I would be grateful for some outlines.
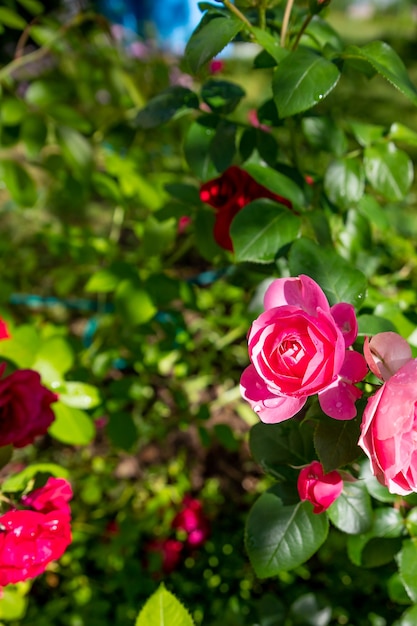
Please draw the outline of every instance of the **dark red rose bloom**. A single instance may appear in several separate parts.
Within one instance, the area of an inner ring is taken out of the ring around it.
[[[0,446],[5,446],[11,444],[16,447],[22,447],[31,443],[36,436],[45,434],[50,424],[54,421],[55,417],[50,405],[58,399],[57,395],[42,385],[40,375],[35,371],[28,369],[22,369],[14,372],[0,381]],[[0,377],[5,368],[0,367]]]
[[[172,522],[172,527],[176,529],[181,530],[187,533],[186,543],[189,548],[196,548],[204,544],[209,534],[209,526],[208,521],[203,511],[202,505],[200,501],[192,498],[189,496],[185,496],[183,503],[183,507],[174,518]]]
[[[147,552],[157,554],[161,557],[161,569],[165,574],[169,574],[177,568],[180,562],[182,557],[183,543],[177,540],[168,538],[169,539],[155,539],[148,543],[147,548]]]
[[[230,237],[230,226],[233,219],[244,206],[253,201],[260,198],[270,199],[285,205],[291,209],[293,204],[287,199],[272,192],[258,183],[244,170],[236,166],[230,166],[222,175],[203,184],[200,189],[200,199],[211,206],[216,210],[216,218],[214,228],[214,237],[219,246],[229,251],[233,251],[232,241]]]

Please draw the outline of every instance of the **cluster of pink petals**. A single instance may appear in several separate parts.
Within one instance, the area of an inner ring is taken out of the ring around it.
[[[343,489],[343,481],[341,475],[336,470],[325,474],[321,463],[314,460],[311,464],[301,470],[298,477],[297,487],[301,501],[310,501],[313,505],[313,513],[319,514],[329,508],[340,495]]]
[[[321,408],[330,417],[341,420],[353,419],[357,414],[355,402],[363,393],[354,385],[363,379],[368,372],[364,357],[350,348],[357,337],[357,322],[353,306],[347,303],[340,303],[330,307],[327,298],[318,284],[305,274],[298,277],[276,279],[267,289],[264,299],[265,310],[253,323],[248,336],[248,345],[251,364],[243,373],[241,380],[241,393],[265,423],[277,423],[293,417],[304,405],[309,396],[317,394]]]
[[[412,358],[410,346],[401,336],[392,332],[376,334],[370,341],[366,341],[364,352],[371,371],[378,377],[385,382],[375,394],[369,398],[363,415],[359,445],[369,458],[373,475],[394,494],[406,495],[417,491],[417,359]]]
[[[72,491],[68,482],[62,479],[50,478],[45,486],[27,495],[22,501],[25,506],[30,506],[36,510],[21,510],[13,509],[0,517],[0,586],[4,586],[34,577],[42,573],[50,562],[61,557],[71,541],[70,512],[68,501],[72,496]]]

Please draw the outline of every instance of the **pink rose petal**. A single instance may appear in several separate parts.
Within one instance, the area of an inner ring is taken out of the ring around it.
[[[367,362],[372,372],[380,379],[386,381],[400,369],[404,365],[412,359],[412,355],[411,348],[407,341],[397,333],[388,331],[388,332],[379,333],[372,337],[370,341],[366,338],[364,346],[364,354]]]

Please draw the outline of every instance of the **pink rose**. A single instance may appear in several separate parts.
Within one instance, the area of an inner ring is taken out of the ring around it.
[[[23,369],[14,372],[0,381],[0,446],[12,444],[16,447],[22,447],[32,443],[36,436],[45,434],[55,417],[50,405],[58,399],[57,395],[46,388],[42,386],[40,377],[38,373],[29,369]],[[0,375],[5,371],[0,367]]]
[[[71,530],[68,516],[58,511],[54,511],[46,514],[25,510],[12,510],[0,517],[0,586],[4,586],[34,577],[42,573],[50,562],[61,557],[71,541]]]
[[[70,484],[67,480],[60,478],[50,477],[47,482],[43,487],[37,489],[22,497],[22,502],[24,505],[42,513],[48,513],[54,511],[59,511],[64,514],[69,515],[72,513],[68,502],[72,499],[73,495],[72,489]]]
[[[186,495],[183,502],[183,507],[174,518],[172,523],[172,527],[183,531],[187,533],[186,545],[191,548],[196,548],[205,543],[209,533],[209,527],[208,522],[203,510],[201,502]]]
[[[389,491],[394,494],[406,495],[417,491],[417,359],[411,359],[399,368],[381,387],[376,394],[369,398],[363,416],[361,427],[361,434],[358,444],[370,459],[372,471],[380,483],[388,487]]]
[[[308,500],[314,505],[313,513],[318,514],[328,509],[333,502],[339,497],[343,489],[343,481],[340,475],[337,471],[331,471],[325,475],[321,463],[317,461],[313,461],[310,465],[301,470],[298,478],[297,485],[298,492],[301,500]]]
[[[342,303],[330,306],[324,293],[317,283],[307,276],[302,275],[297,278],[283,278],[275,280],[266,291],[264,299],[265,311],[253,323],[248,336],[249,355],[252,363],[244,372],[241,379],[242,396],[249,402],[262,421],[269,423],[277,423],[294,416],[304,405],[308,397],[317,393],[322,410],[328,415],[336,419],[351,419],[356,416],[355,402],[363,393],[352,384],[363,379],[367,372],[365,360],[360,354],[348,349],[357,336],[357,324],[354,309],[350,304]]]

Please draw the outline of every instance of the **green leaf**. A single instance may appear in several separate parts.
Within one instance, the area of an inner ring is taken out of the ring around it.
[[[397,122],[396,122],[391,125],[388,136],[390,140],[400,142],[410,146],[417,147],[417,132],[416,132],[402,124]]]
[[[204,258],[211,261],[217,256],[218,256],[221,250],[214,239],[213,232],[215,221],[215,215],[214,210],[202,208],[198,210],[195,220],[195,229],[196,247]]]
[[[213,111],[225,114],[230,113],[236,108],[240,101],[245,95],[245,91],[238,85],[229,81],[223,80],[215,80],[213,79],[208,81],[202,86],[201,95],[203,100]]]
[[[44,146],[47,138],[47,127],[45,122],[41,117],[31,113],[30,115],[26,116],[21,125],[20,130],[20,139],[24,142],[28,156],[32,158],[37,157]]]
[[[48,429],[48,433],[57,440],[63,443],[73,445],[86,445],[92,441],[95,435],[95,428],[93,423],[89,416],[83,411],[68,406],[58,401],[51,406],[55,414],[55,420]]]
[[[391,494],[386,487],[379,482],[373,474],[371,468],[369,460],[367,458],[362,461],[359,477],[364,482],[369,494],[378,501],[386,503],[393,503],[397,498],[396,494]]]
[[[367,533],[350,536],[347,543],[349,557],[356,566],[375,567],[391,562],[395,555],[401,547],[401,540],[399,539],[404,533],[404,519],[399,511],[390,507],[382,507],[374,510],[372,527]]]
[[[373,315],[368,314],[364,314],[357,317],[358,325],[358,336],[372,336],[378,333],[385,332],[389,331],[398,332],[395,325],[389,320]]]
[[[19,586],[7,586],[2,590],[2,594],[0,598],[0,619],[3,619],[7,621],[12,621],[24,619],[27,611],[28,599],[24,594],[23,589],[19,588]]]
[[[59,465],[52,463],[36,463],[30,465],[20,472],[7,478],[2,485],[2,491],[9,493],[13,493],[25,490],[29,481],[39,473],[44,474],[49,474],[56,477],[69,478],[69,471]]]
[[[292,245],[289,257],[290,272],[294,276],[305,274],[314,279],[324,291],[331,305],[341,302],[348,302],[357,307],[362,304],[366,293],[367,283],[365,276],[358,270],[353,268],[332,249],[319,246],[309,239],[300,238]]]
[[[287,49],[282,47],[280,44],[279,38],[275,37],[269,33],[267,31],[257,27],[252,27],[251,32],[255,37],[257,43],[264,48],[265,51],[278,63],[282,61],[288,53]]]
[[[326,473],[344,466],[355,460],[361,454],[357,444],[360,434],[360,424],[358,419],[341,421],[333,419],[327,419],[319,422],[315,430],[314,437],[314,444],[320,460]]]
[[[237,125],[226,120],[221,120],[216,130],[215,135],[211,144],[209,153],[214,165],[219,172],[222,172],[230,166],[234,157],[236,149],[236,135]]]
[[[139,614],[134,626],[194,626],[194,622],[186,609],[172,593],[166,590],[164,584],[161,584],[156,592],[149,598]]]
[[[357,482],[345,482],[343,491],[339,497],[327,510],[330,519],[338,529],[349,534],[359,534],[367,532],[370,528],[373,520],[372,515],[372,510],[370,498],[363,483],[359,481]]]
[[[410,600],[404,586],[398,573],[399,572],[395,572],[389,579],[387,583],[388,594],[391,601],[397,604],[403,604],[408,605],[410,602]],[[416,622],[416,619],[412,623],[413,626]],[[417,613],[416,616],[417,619]]]
[[[385,132],[385,128],[382,126],[372,124],[368,124],[355,121],[350,123],[351,128],[356,139],[361,146],[367,146],[381,139]]]
[[[275,71],[272,85],[274,97],[280,117],[283,118],[291,116],[311,108],[324,99],[335,87],[340,77],[340,73],[336,65],[319,54],[308,49],[298,48],[297,50],[288,54],[280,63]]]
[[[0,7],[0,23],[10,28],[21,30],[25,29],[27,25],[26,21],[16,12],[6,7]]]
[[[175,240],[177,233],[177,226],[175,218],[170,218],[159,222],[155,217],[151,215],[146,220],[143,225],[143,240],[142,238],[143,253],[145,258],[149,258],[155,256],[160,257],[171,247]]]
[[[314,456],[313,435],[312,427],[306,422],[301,425],[291,421],[286,421],[278,424],[265,424],[260,422],[256,424],[251,428],[249,442],[251,453],[254,459],[262,468],[266,472],[278,478],[280,477],[280,466],[285,465],[295,465],[300,466],[309,463]]]
[[[132,449],[132,447],[136,445],[138,436],[138,431],[130,413],[121,411],[117,411],[117,413],[111,413],[109,417],[109,421],[106,427],[106,433],[111,440],[113,445],[128,451]]]
[[[29,12],[33,15],[37,15],[43,12],[44,12],[45,8],[43,3],[39,0],[18,0],[19,4],[20,4]]]
[[[302,122],[302,127],[304,135],[311,146],[317,149],[332,153],[340,157],[347,150],[347,140],[343,130],[331,117],[319,116],[315,117],[303,117]]]
[[[389,220],[386,213],[381,206],[373,196],[365,194],[358,203],[357,208],[358,212],[369,220],[369,222],[378,228],[383,231],[389,229],[390,225]]]
[[[93,153],[91,144],[80,132],[68,126],[61,126],[56,130],[58,142],[61,148],[63,157],[75,174],[85,175],[91,169],[93,158]]]
[[[101,400],[99,390],[95,387],[89,384],[82,382],[69,381],[65,381],[51,385],[52,390],[59,395],[59,400],[67,406],[80,409],[86,410],[94,408],[101,404]]]
[[[363,195],[365,186],[365,180],[363,168],[361,160],[354,158],[344,158],[332,162],[329,166],[326,172],[324,182],[324,189],[331,202],[342,208],[347,209],[354,205],[360,200]]]
[[[292,213],[290,209],[268,199],[258,199],[242,208],[232,222],[230,232],[234,247],[236,262],[247,261],[261,263],[268,263],[273,261],[279,249],[292,241],[296,238],[300,228],[301,222],[300,218]]]
[[[38,195],[35,182],[25,168],[20,164],[11,160],[2,160],[0,163],[0,175],[2,176],[4,183],[12,198],[17,204],[23,207],[33,207],[37,200]]]
[[[415,104],[417,104],[417,90],[409,78],[407,71],[401,59],[398,55],[387,43],[379,41],[374,41],[360,48],[356,46],[351,46],[347,47],[343,54],[343,58],[348,59],[356,59],[368,61],[375,70],[390,82],[405,95]]]
[[[218,15],[214,17],[201,26],[196,29],[191,36],[185,49],[185,59],[193,73],[197,73],[200,68],[207,62],[217,55],[243,28],[243,23],[238,19],[233,16],[227,17]]]
[[[403,542],[403,546],[397,557],[399,572],[400,577],[411,600],[415,603],[417,603],[417,539],[413,538]]]
[[[10,339],[0,341],[0,355],[10,360],[21,368],[32,368],[37,350],[40,348],[41,344],[40,338],[34,327],[30,325],[23,325],[13,330],[12,335]]]
[[[199,100],[195,93],[189,89],[178,85],[175,85],[163,91],[150,100],[144,108],[140,111],[132,122],[135,127],[146,129],[152,129],[172,119],[176,113],[182,109],[198,109],[199,105]]]
[[[272,168],[256,164],[247,164],[244,169],[259,183],[274,193],[291,201],[291,203],[297,207],[302,207],[305,203],[305,198],[302,189],[290,178]]]
[[[217,130],[214,127],[204,124],[204,117],[197,122],[194,122],[190,127],[187,133],[184,144],[184,152],[185,158],[190,169],[193,174],[202,181],[208,180],[217,176],[218,172],[213,163],[210,156],[210,147]]]
[[[38,351],[34,362],[32,368],[39,372],[44,382],[51,384],[61,381],[65,373],[72,368],[74,360],[74,353],[68,341],[64,338],[60,336],[52,336],[42,342]]]
[[[157,310],[149,294],[144,288],[142,282],[138,279],[126,279],[120,283],[115,293],[115,302],[116,310],[122,318],[124,322],[131,326],[136,326],[150,321],[156,315]]]
[[[275,576],[280,572],[291,570],[307,561],[319,548],[324,542],[328,533],[328,520],[326,515],[313,514],[311,502],[303,502],[293,506],[282,506],[280,499],[272,493],[264,493],[255,503],[249,514],[246,527],[245,542],[249,557],[256,574],[260,578]]]
[[[366,148],[364,154],[364,165],[367,178],[376,191],[380,193],[389,200],[401,200],[405,197],[411,186],[413,179],[413,166],[411,160],[405,152],[396,148],[395,144],[391,143],[382,143]]]

